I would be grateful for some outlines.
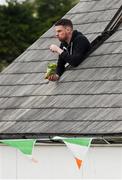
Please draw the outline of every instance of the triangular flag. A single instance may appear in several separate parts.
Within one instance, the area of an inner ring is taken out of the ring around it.
[[[34,145],[36,141],[35,139],[15,139],[17,140],[11,139],[7,139],[9,140],[0,140],[0,142],[9,146],[14,147],[18,149],[24,154],[31,158],[32,158],[32,153]]]
[[[85,158],[87,152],[92,140],[92,138],[64,138],[56,136],[57,137],[52,138],[55,140],[62,140],[70,150],[72,153],[76,161],[78,167],[80,170],[81,165],[82,165]]]
[[[81,165],[83,161],[79,159],[75,158],[78,168],[80,169]]]

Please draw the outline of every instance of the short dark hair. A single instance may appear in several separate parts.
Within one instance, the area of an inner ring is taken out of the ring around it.
[[[61,19],[55,23],[55,26],[59,26],[60,25],[64,26],[68,26],[72,28],[73,30],[73,25],[71,20],[67,19]]]

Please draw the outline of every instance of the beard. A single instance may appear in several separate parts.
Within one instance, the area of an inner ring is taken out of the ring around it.
[[[65,40],[65,38],[58,38],[60,42],[64,42]]]
[[[60,38],[62,37],[58,37],[58,39],[60,42],[64,42],[68,39],[66,37]]]

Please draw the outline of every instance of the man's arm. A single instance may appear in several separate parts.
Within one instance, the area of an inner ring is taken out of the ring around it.
[[[48,78],[48,80],[52,81],[56,81],[59,80],[60,77],[64,71],[64,65],[62,64],[63,63],[58,61],[56,70],[56,74],[50,75]],[[59,59],[60,57],[60,55],[63,51],[61,48],[56,45],[52,44],[50,47],[50,50],[55,53],[59,54]]]

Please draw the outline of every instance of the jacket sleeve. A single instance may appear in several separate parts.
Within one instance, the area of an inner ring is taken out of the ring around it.
[[[59,54],[59,58],[57,63],[56,74],[58,74],[60,76],[64,73],[65,69],[65,66],[66,62],[62,59],[61,58]]]
[[[61,55],[59,55],[58,62],[57,62],[56,75],[57,73],[60,77],[62,75],[65,70],[65,64],[66,64],[65,60],[61,58]],[[61,42],[60,48],[63,49],[63,46]]]
[[[86,37],[84,35],[83,37],[81,36],[77,38],[76,38],[74,42],[73,43],[73,53],[71,55],[67,52],[65,51],[64,50],[60,56],[60,61],[65,61],[63,62],[68,63],[72,66],[75,67],[79,65],[84,59],[84,57],[86,54],[90,49],[90,44]]]

